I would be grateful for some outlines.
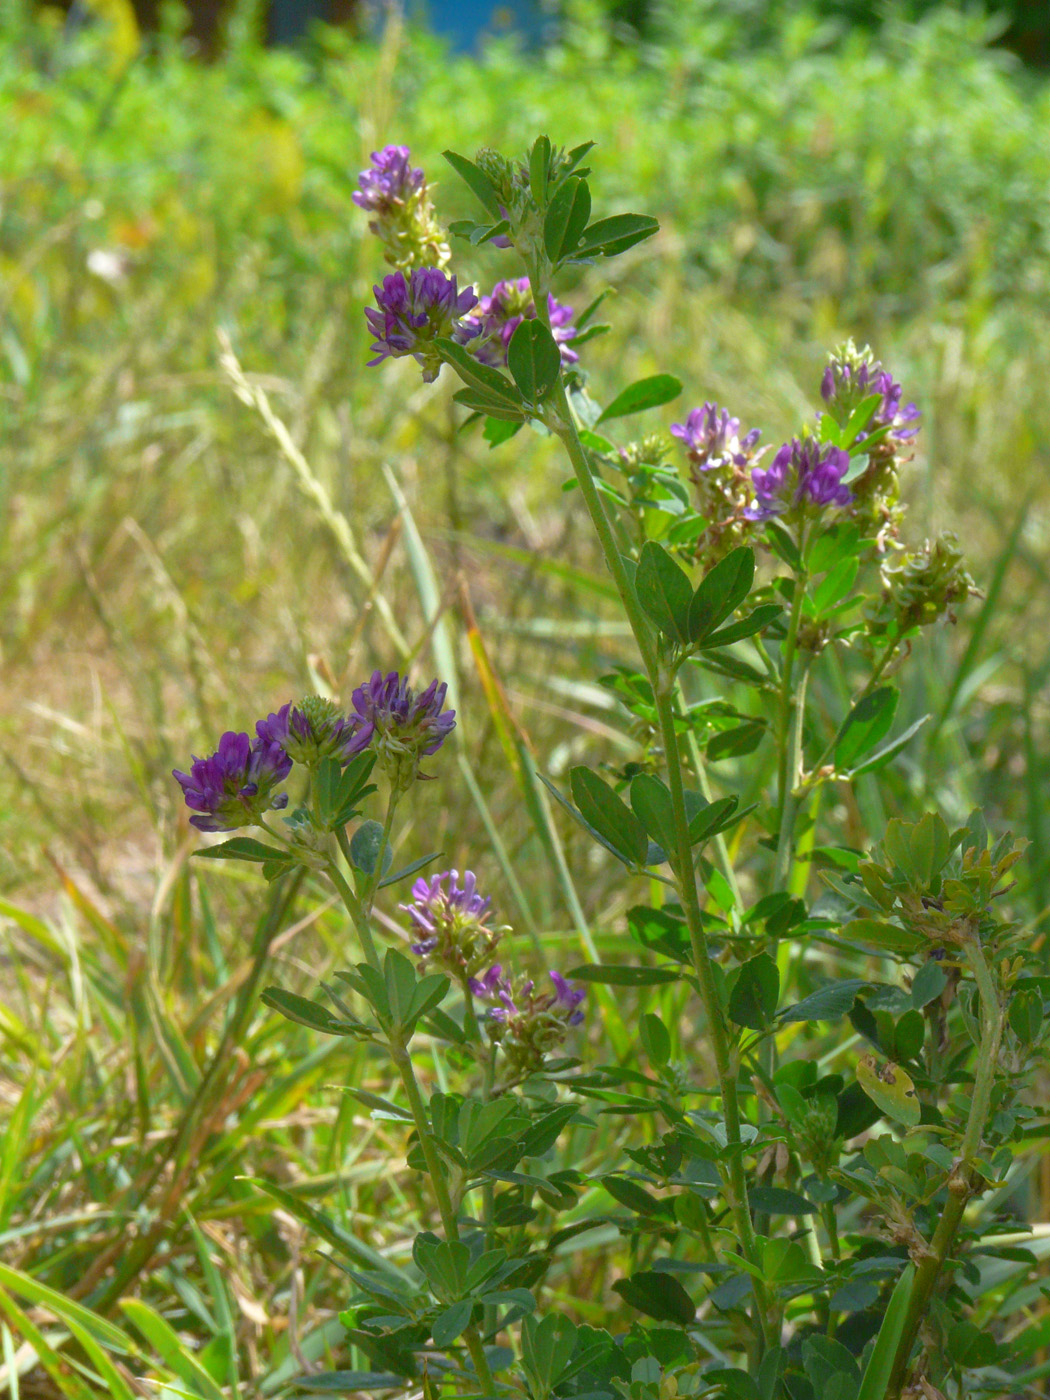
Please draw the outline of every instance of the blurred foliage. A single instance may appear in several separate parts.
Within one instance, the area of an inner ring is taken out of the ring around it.
[[[1045,779],[1050,723],[1047,583],[1050,331],[1050,89],[994,48],[986,19],[947,8],[862,29],[792,6],[764,32],[741,10],[687,7],[654,42],[624,45],[591,5],[573,5],[559,46],[526,59],[503,43],[474,63],[393,28],[375,45],[324,32],[304,53],[258,52],[246,17],[233,16],[227,62],[203,69],[163,35],[154,54],[128,53],[104,22],[73,34],[2,11],[0,110],[12,116],[0,148],[0,880],[2,906],[0,1112],[14,1122],[2,1168],[4,1259],[64,1289],[128,1227],[99,1204],[150,1179],[186,1109],[187,1092],[246,977],[246,947],[218,930],[251,928],[260,910],[236,875],[185,875],[186,819],[169,769],[292,696],[419,655],[419,674],[459,670],[460,756],[480,794],[467,802],[463,767],[441,771],[410,857],[441,846],[450,865],[473,866],[517,928],[587,952],[553,838],[536,818],[529,754],[559,777],[587,744],[626,758],[605,694],[578,681],[624,659],[602,574],[543,438],[523,433],[497,455],[456,435],[447,386],[424,396],[412,366],[370,371],[362,307],[383,266],[349,195],[372,147],[401,140],[443,186],[442,147],[520,146],[541,128],[563,145],[594,138],[606,211],[632,206],[660,217],[660,239],[620,261],[615,351],[598,340],[585,353],[599,393],[631,376],[673,367],[693,404],[715,397],[774,437],[791,432],[818,384],[826,347],[848,334],[870,342],[925,413],[922,445],[905,483],[918,529],[957,528],[983,591],[959,637],[940,633],[901,700],[900,722],[935,717],[891,779],[900,802],[937,804],[954,820],[976,804],[1035,843],[1018,900],[1037,923],[1050,905]],[[234,1337],[253,1394],[295,1368],[296,1325],[323,1351],[331,1299],[297,1296],[298,1226],[248,1198],[239,1174],[266,1174],[320,1196],[344,1182],[332,1212],[367,1224],[374,1248],[396,1250],[419,1221],[406,1174],[380,1174],[361,1124],[323,1085],[371,1070],[364,1059],[331,1072],[313,1041],[260,1011],[232,1055],[223,1129],[201,1139],[203,1170],[183,1184],[186,1215],[136,1291],[219,1356]],[[621,942],[619,886],[583,838],[566,831],[564,855],[601,955]],[[276,981],[312,980],[342,956],[342,921],[325,909],[281,951]],[[220,325],[287,436],[234,396],[215,335]],[[863,782],[834,816],[845,834],[883,823]],[[633,1002],[605,1028],[629,1055]],[[236,1299],[217,1300],[211,1258],[223,1258]],[[260,1076],[273,1086],[265,1116],[244,1106]],[[566,1263],[563,1278],[581,1299],[601,1286]],[[570,297],[580,307],[605,285],[595,269]]]

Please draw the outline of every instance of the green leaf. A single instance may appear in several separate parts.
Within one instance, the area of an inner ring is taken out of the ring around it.
[[[557,381],[561,365],[560,350],[550,331],[539,319],[523,319],[512,335],[508,348],[508,367],[524,399],[535,405],[543,400]]]
[[[582,258],[596,255],[615,256],[658,232],[659,224],[655,218],[629,213],[611,216],[597,221],[586,229],[581,241],[572,251],[573,258]]]
[[[377,888],[381,889],[394,884],[407,878],[439,858],[444,852],[437,851],[420,858],[399,869],[381,880]]]
[[[496,416],[487,417],[482,436],[490,445],[490,449],[501,445],[515,435],[522,428],[522,423],[517,417],[511,418],[508,413],[508,418],[502,419]]]
[[[450,150],[442,152],[444,157],[470,188],[489,213],[497,220],[503,219],[503,215],[497,191],[488,176],[475,164],[468,159]]]
[[[601,1185],[618,1203],[638,1214],[649,1217],[667,1216],[670,1203],[658,1200],[637,1183],[629,1178],[613,1175],[601,1178]]]
[[[696,590],[689,608],[688,625],[690,640],[697,644],[703,642],[746,598],[753,584],[755,567],[754,551],[748,546],[738,546],[706,574]]]
[[[613,1289],[632,1307],[655,1320],[673,1323],[682,1326],[690,1326],[695,1321],[696,1309],[689,1295],[681,1284],[672,1274],[653,1271],[642,1271],[627,1279],[621,1279],[613,1284]]]
[[[214,846],[198,849],[194,853],[197,857],[215,859],[237,859],[254,863],[262,863],[273,860],[285,863],[294,863],[294,856],[287,850],[267,845],[251,837],[236,837]]]
[[[385,839],[383,825],[374,819],[360,823],[350,841],[350,856],[357,869],[370,876],[376,871],[378,861],[382,860],[382,875],[386,874],[392,862],[393,853],[389,838]]]
[[[847,558],[842,560],[826,574],[821,583],[814,587],[807,600],[810,615],[819,618],[831,609],[849,594],[853,587],[859,568],[859,560],[855,558]]]
[[[954,1323],[948,1332],[947,1349],[952,1361],[958,1366],[972,1368],[992,1365],[999,1359],[1000,1349],[993,1336],[966,1320]]]
[[[749,1190],[749,1200],[753,1208],[768,1215],[799,1216],[815,1213],[818,1207],[803,1196],[796,1192],[781,1187],[759,1186]]]
[[[729,999],[728,1016],[735,1024],[759,1031],[766,1030],[774,1018],[779,995],[780,979],[776,961],[766,953],[760,953],[746,962],[741,968]]]
[[[457,403],[477,414],[492,419],[515,424],[520,427],[526,420],[527,416],[524,407],[510,404],[493,394],[473,389],[463,389],[453,393],[453,400]]]
[[[684,645],[689,639],[688,623],[690,604],[693,594],[691,582],[685,572],[662,546],[652,541],[648,541],[642,546],[635,582],[635,589],[639,604],[658,629],[673,642]]]
[[[669,403],[681,394],[682,382],[670,374],[658,374],[635,382],[619,394],[597,419],[597,423],[626,416]]]
[[[506,406],[522,409],[521,396],[512,382],[495,368],[482,364],[466,348],[447,338],[437,338],[433,343],[441,353],[443,359],[448,362],[468,387],[479,394],[490,396],[493,400]]]
[[[356,1021],[350,1022],[340,1020],[326,1006],[281,988],[269,987],[263,991],[261,998],[264,1004],[277,1011],[291,1021],[308,1027],[323,1034],[340,1035],[354,1035],[367,1029],[364,1024]]]
[[[914,736],[930,718],[928,714],[923,716],[900,735],[875,753],[851,769],[845,776],[850,779],[857,777],[863,774],[878,771],[891,761],[897,754],[903,750]]]
[[[913,872],[922,886],[930,886],[939,876],[947,861],[951,850],[950,834],[944,820],[936,813],[926,813],[911,830],[910,845]]]
[[[583,766],[576,766],[570,772],[570,789],[582,817],[626,863],[641,867],[647,862],[648,846],[645,829],[639,819],[607,783],[591,770]]]
[[[734,795],[701,805],[698,809],[690,814],[688,830],[691,844],[696,845],[708,840],[726,829],[738,820],[738,800]]]
[[[669,788],[653,774],[641,773],[632,780],[630,790],[631,807],[649,835],[666,852],[674,851],[676,844],[676,838],[672,799]]]
[[[867,1055],[862,1058],[857,1067],[857,1080],[864,1092],[881,1111],[884,1115],[907,1127],[912,1127],[918,1124],[921,1118],[921,1106],[915,1092],[913,1081],[899,1066],[889,1063],[880,1064],[874,1055]]]
[[[873,985],[868,981],[856,979],[829,982],[796,1004],[782,1011],[777,1019],[787,1022],[816,1022],[821,1021],[834,1022],[843,1018],[851,1011],[859,993]]]
[[[911,953],[921,946],[923,941],[920,936],[895,925],[868,918],[858,918],[847,923],[842,930],[844,937],[858,940],[876,947],[906,953]]]
[[[870,693],[856,704],[845,719],[835,743],[834,754],[835,767],[840,772],[846,772],[860,758],[881,742],[891,727],[900,694],[894,686],[883,686]]]
[[[133,1298],[120,1299],[120,1306],[128,1319],[147,1341],[154,1352],[162,1358],[193,1395],[208,1400],[224,1400],[223,1392],[165,1319],[144,1302]]]
[[[713,736],[706,745],[706,753],[709,760],[714,762],[730,757],[744,756],[753,752],[765,736],[769,725],[763,720],[753,720]]]
[[[940,963],[931,959],[916,972],[911,985],[910,996],[912,1007],[921,1010],[941,995],[948,983],[948,977]]]
[[[669,1031],[661,1019],[654,1013],[647,1012],[642,1015],[639,1025],[639,1032],[642,1045],[651,1064],[659,1069],[669,1063],[671,1052],[671,1039]]]
[[[531,150],[529,164],[530,188],[535,204],[542,209],[546,205],[551,153],[551,142],[545,134],[536,139]]]
[[[563,258],[572,255],[586,227],[591,211],[591,195],[586,181],[578,177],[572,177],[559,185],[551,199],[544,221],[544,246],[551,263],[555,265]]]
[[[454,1303],[436,1317],[432,1325],[432,1335],[435,1345],[443,1347],[448,1345],[461,1335],[470,1322],[474,1304],[471,1299],[464,1299]]]
[[[1033,1045],[1038,1038],[1043,1018],[1043,999],[1039,992],[1030,989],[1016,992],[1010,1004],[1008,1014],[1011,1027],[1018,1038],[1024,1045]]]
[[[729,625],[706,635],[701,647],[705,650],[726,646],[756,634],[765,628],[784,611],[779,603],[765,603],[759,605],[743,618]]]
[[[641,986],[665,984],[679,980],[680,974],[674,969],[625,965],[584,964],[573,969],[566,975],[572,980],[616,986]]]
[[[896,1354],[903,1333],[915,1272],[914,1265],[909,1263],[898,1280],[883,1318],[861,1382],[857,1400],[885,1400]]]

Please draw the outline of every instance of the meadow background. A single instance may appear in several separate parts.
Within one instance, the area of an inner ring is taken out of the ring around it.
[[[547,809],[534,769],[559,779],[571,762],[629,759],[634,743],[601,676],[628,653],[586,528],[548,441],[526,431],[498,450],[457,433],[449,382],[424,388],[412,361],[369,370],[363,307],[384,267],[350,195],[373,147],[403,141],[427,170],[447,219],[471,212],[438,153],[445,147],[520,150],[541,130],[566,147],[591,139],[602,214],[628,208],[658,216],[661,235],[623,258],[606,310],[615,330],[585,350],[596,398],[643,374],[672,370],[687,386],[680,412],[713,397],[779,443],[813,406],[826,351],[847,335],[872,344],[925,414],[918,454],[904,476],[912,539],[955,528],[982,592],[905,673],[899,722],[932,716],[881,797],[865,786],[828,818],[844,839],[925,803],[958,820],[974,805],[1033,843],[1015,901],[1041,940],[1050,910],[1050,591],[1050,79],[993,44],[1000,22],[953,7],[887,12],[875,26],[791,6],[672,6],[637,40],[596,5],[573,3],[551,48],[523,54],[506,40],[466,58],[397,23],[370,40],[330,31],[297,52],[260,50],[248,16],[235,12],[223,61],[205,67],[165,37],[147,54],[117,19],[70,34],[8,6],[0,19],[0,1213],[0,1372],[10,1395],[138,1394],[143,1372],[192,1395],[268,1395],[340,1343],[343,1282],[300,1217],[317,1207],[372,1249],[397,1254],[420,1220],[411,1172],[389,1169],[387,1131],[333,1085],[372,1083],[368,1053],[284,1022],[249,996],[249,951],[267,899],[250,874],[189,860],[197,844],[169,770],[299,694],[355,684],[378,665],[450,680],[461,721],[400,854],[443,848],[449,865],[474,868],[521,939],[561,966],[622,951],[625,892],[607,862]],[[346,922],[319,891],[307,891],[267,979],[304,991],[349,957]],[[590,1021],[599,1058],[630,1056],[635,1008],[622,996]],[[555,1279],[587,1321],[609,1316],[600,1285],[568,1254]],[[1040,1384],[1050,1320],[1036,1282],[1017,1352]],[[107,1270],[154,1228],[158,1246],[126,1283],[123,1311],[104,1295]],[[461,281],[502,276],[499,251],[456,253]],[[716,770],[736,792],[764,779],[759,755]],[[1030,1210],[1050,1218],[1050,1172],[1032,1163]],[[563,293],[579,309],[609,284],[599,267]],[[12,1385],[35,1335],[51,1361]],[[88,1344],[113,1346],[108,1392],[75,1368],[109,1377]],[[264,1178],[289,1194],[279,1205],[243,1178]],[[608,1154],[613,1124],[578,1148]],[[200,1115],[201,1080],[218,1096]]]

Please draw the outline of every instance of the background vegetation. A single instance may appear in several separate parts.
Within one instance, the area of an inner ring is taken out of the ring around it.
[[[800,10],[758,30],[699,6],[646,42],[628,43],[584,4],[571,10],[560,45],[526,59],[507,44],[468,61],[393,27],[375,44],[330,33],[304,54],[258,51],[235,17],[225,64],[202,69],[165,42],[154,57],[133,56],[115,25],[69,37],[8,12],[0,32],[0,111],[10,115],[0,153],[0,1102],[0,1236],[3,1363],[9,1376],[37,1327],[43,1356],[85,1327],[71,1358],[108,1377],[88,1341],[113,1343],[118,1379],[150,1370],[195,1393],[270,1393],[339,1338],[340,1279],[296,1216],[313,1201],[375,1249],[397,1252],[418,1223],[410,1173],[385,1170],[384,1128],[329,1085],[370,1082],[367,1053],[316,1041],[256,1005],[248,956],[263,897],[234,871],[197,870],[172,768],[297,694],[409,661],[453,681],[462,724],[420,816],[419,845],[477,870],[508,919],[569,965],[596,943],[609,961],[624,938],[621,895],[610,870],[537,800],[531,764],[557,777],[582,754],[621,762],[633,752],[608,692],[579,678],[608,670],[621,654],[603,579],[547,442],[525,433],[497,452],[456,435],[448,385],[422,392],[413,365],[368,370],[363,306],[382,267],[349,195],[372,147],[406,141],[452,205],[462,200],[437,155],[444,146],[521,148],[541,129],[566,146],[591,138],[608,206],[657,214],[662,235],[627,258],[609,309],[617,331],[585,352],[600,396],[624,377],[672,368],[695,403],[715,397],[779,442],[813,396],[827,347],[847,334],[871,342],[925,412],[921,446],[907,481],[914,532],[956,527],[984,592],[957,633],[939,633],[902,699],[901,720],[933,716],[894,779],[901,804],[938,804],[953,821],[974,805],[1034,842],[1019,903],[1038,930],[1050,904],[1045,779],[1050,738],[1047,572],[1050,328],[1050,87],[994,49],[986,20],[947,8],[861,30]],[[306,987],[347,956],[343,919],[309,894],[279,946],[271,980]],[[105,1277],[131,1237],[156,1229],[157,1249],[129,1285],[118,1339],[61,1302],[105,1303]],[[989,1319],[1008,1289],[1030,1312],[1013,1344],[1034,1388],[1050,1329],[1036,1281],[1023,1277],[988,1293]],[[601,1286],[566,1257],[559,1282],[582,1310],[602,1307]],[[630,1004],[594,1016],[618,1057],[631,1053]],[[1033,1219],[1048,1217],[1050,1177],[1032,1163]],[[85,1384],[55,1350],[51,1385],[77,1396]],[[294,1193],[278,1208],[243,1177],[262,1177]],[[596,270],[573,293],[580,307],[605,286]],[[760,757],[726,771],[737,791]],[[857,810],[830,814],[849,840]]]

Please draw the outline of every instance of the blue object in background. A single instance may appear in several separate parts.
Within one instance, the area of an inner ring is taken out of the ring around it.
[[[423,20],[432,31],[446,41],[454,52],[476,52],[484,38],[515,35],[531,47],[540,46],[550,27],[552,17],[544,12],[537,0],[423,0],[418,9],[410,5],[409,13]]]

